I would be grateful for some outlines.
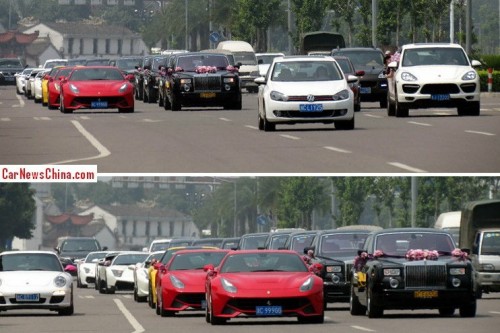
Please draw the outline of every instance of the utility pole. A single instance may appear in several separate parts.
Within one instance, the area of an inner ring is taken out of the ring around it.
[[[417,188],[418,184],[417,179],[414,175],[411,178],[411,227],[414,228],[416,227],[416,212],[417,208],[418,190]]]
[[[377,39],[377,26],[378,8],[378,4],[377,0],[372,0],[372,45],[373,47],[377,47],[378,42]]]

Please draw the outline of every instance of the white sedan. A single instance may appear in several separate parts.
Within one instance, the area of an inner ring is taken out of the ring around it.
[[[331,56],[286,56],[275,58],[265,78],[254,79],[256,83],[260,85],[258,97],[258,126],[260,130],[269,131],[274,131],[277,124],[312,123],[316,122],[328,124],[334,123],[337,129],[349,130],[354,129],[354,96],[349,84],[359,80],[354,76],[345,77],[337,62]]]
[[[130,269],[129,266],[142,262],[148,257],[149,253],[131,251],[133,252],[122,252],[116,255],[111,261],[107,260],[98,264],[99,265],[98,269],[99,291],[101,293],[113,294],[117,290],[134,290],[134,284],[133,269]]]
[[[18,94],[24,94],[26,82],[32,70],[32,68],[25,68],[21,73],[17,73],[15,74],[16,86],[16,90]]]
[[[0,254],[0,311],[19,309],[41,309],[57,311],[59,315],[72,315],[74,311],[73,294],[73,277],[68,273],[64,271],[63,267],[56,254],[49,251],[7,251]]]
[[[103,259],[109,251],[94,251],[96,252],[91,252],[87,255],[85,259],[79,259],[74,261],[77,263],[77,288],[87,288],[89,283],[95,283],[97,265],[99,261]]]
[[[134,300],[137,302],[142,302],[146,301],[149,294],[149,273],[151,265],[153,264],[161,258],[166,251],[157,251],[150,254],[143,262],[135,264],[129,268],[133,270],[134,286]]]
[[[480,112],[480,81],[479,76],[474,68],[482,65],[478,60],[469,60],[465,51],[459,44],[441,43],[428,43],[426,44],[411,44],[403,46],[401,52],[395,56],[388,66],[390,70],[388,77],[388,99],[387,112],[388,116],[408,117],[410,109],[425,108],[458,108],[458,116],[478,116]]]

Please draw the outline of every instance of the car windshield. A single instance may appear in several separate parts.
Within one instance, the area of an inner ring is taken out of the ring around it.
[[[160,251],[168,249],[170,246],[170,241],[164,241],[166,242],[161,242],[153,243],[151,247],[150,252]]]
[[[351,256],[353,257],[357,255],[358,250],[362,249],[362,247],[369,233],[364,234],[358,233],[338,233],[336,234],[326,234],[321,237],[321,242],[317,254],[321,256],[331,257],[340,256]]]
[[[427,65],[445,65],[468,66],[468,60],[466,55],[461,48],[451,48],[437,47],[435,48],[414,48],[405,50],[402,61],[402,66],[405,67]]]
[[[49,68],[48,69],[52,68],[56,66],[60,66],[68,64],[67,63],[67,61],[50,61],[52,62],[48,62],[45,66],[45,68]]]
[[[190,72],[196,71],[196,68],[202,66],[210,66],[215,67],[219,69],[225,69],[229,64],[227,58],[223,55],[205,55],[201,54],[203,55],[198,55],[182,56],[178,58],[177,63],[177,67],[181,67],[183,71],[192,71]]]
[[[203,269],[204,266],[210,264],[214,266],[218,266],[226,254],[226,251],[217,252],[211,251],[213,252],[194,252],[189,253],[179,253],[173,258],[169,268],[170,271],[181,270],[188,270]]]
[[[94,252],[96,253],[91,253],[86,257],[85,261],[86,263],[90,263],[95,259],[102,259],[108,254],[105,252]]]
[[[481,254],[484,255],[496,255],[496,256],[500,255],[500,232],[485,232],[483,236],[483,238],[481,250]]]
[[[303,253],[304,249],[305,248],[310,246],[313,240],[314,240],[315,234],[311,234],[307,235],[301,235],[293,236],[290,243],[290,250],[293,250],[299,253]]]
[[[254,53],[250,52],[233,52],[235,63],[240,63],[243,65],[257,66],[257,59]]]
[[[37,253],[15,253],[17,254],[12,254],[0,256],[0,271],[54,271],[61,272],[62,268],[61,264],[57,256],[51,254]]]
[[[0,67],[5,67],[10,68],[8,67],[15,68],[22,67],[22,66],[21,62],[17,59],[0,59]]]
[[[404,257],[408,250],[428,250],[430,251],[435,250],[444,253],[450,253],[455,249],[454,239],[447,234],[427,232],[401,232],[399,233],[395,233],[381,234],[376,237],[374,245],[375,245],[375,250],[381,250],[385,255],[399,256]]]
[[[92,239],[74,239],[72,240],[67,240],[63,242],[61,249],[62,252],[89,251],[94,251],[99,250],[99,247],[96,241]]]
[[[279,235],[270,235],[271,239],[269,243],[269,249],[278,249],[283,248],[290,235],[291,234],[281,234]]]
[[[382,52],[375,50],[371,51],[342,51],[336,54],[340,55],[345,56],[349,58],[357,70],[363,70],[371,68],[378,68],[384,66],[384,56]]]
[[[67,76],[72,70],[74,68],[63,68],[59,70],[58,70],[55,76],[56,79]]]
[[[348,59],[336,59],[336,60],[339,65],[341,69],[344,73],[353,73],[353,69],[352,69]]]
[[[141,253],[137,254],[128,254],[120,255],[115,258],[113,262],[113,265],[129,265],[136,264],[142,262],[144,262],[147,257],[150,254],[146,253],[143,254]]]
[[[267,242],[268,235],[253,235],[251,236],[245,237],[241,239],[240,249],[244,250],[247,249],[255,249],[264,248],[266,240]]]
[[[87,66],[104,65],[108,65],[109,63],[109,59],[90,59],[92,60],[87,60],[85,64]]]
[[[134,69],[137,67],[139,67],[142,61],[142,58],[133,58],[129,59],[117,59],[116,62],[116,66],[121,69],[127,70],[128,69]]]
[[[73,71],[69,79],[71,81],[106,80],[124,80],[123,74],[118,70],[114,68],[87,68],[84,67],[73,70]]]
[[[282,55],[257,55],[257,60],[262,62],[260,63],[262,64],[271,64],[276,57],[280,56]]]
[[[308,270],[300,256],[294,254],[274,252],[270,253],[266,252],[260,253],[245,253],[229,255],[223,264],[220,270],[221,273],[257,272],[261,272],[266,271],[270,272],[274,271],[289,272],[307,272]]]
[[[343,76],[333,61],[288,61],[286,62],[276,62],[273,68],[271,79],[273,81],[293,82],[316,81],[327,81],[342,80]]]

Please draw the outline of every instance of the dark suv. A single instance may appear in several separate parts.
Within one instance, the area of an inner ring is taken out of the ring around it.
[[[92,237],[60,237],[56,246],[55,250],[64,266],[68,264],[74,264],[75,259],[80,259],[84,258],[91,252],[105,250],[108,248],[102,248],[98,240]]]
[[[374,102],[379,102],[381,108],[387,108],[387,79],[385,75],[384,55],[381,49],[356,47],[357,48],[350,48],[334,49],[332,52],[332,56],[345,56],[349,58],[353,64],[356,71],[364,71],[365,75],[359,77],[361,101]]]
[[[24,67],[20,59],[14,58],[0,58],[0,85],[14,85],[16,82],[15,78],[15,74],[23,72]]]

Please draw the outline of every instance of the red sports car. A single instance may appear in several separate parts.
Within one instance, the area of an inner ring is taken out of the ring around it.
[[[204,267],[207,271],[206,288],[206,321],[213,325],[222,324],[229,319],[240,316],[255,317],[297,317],[299,322],[318,323],[324,323],[324,309],[323,280],[313,272],[313,268],[309,268],[297,252],[288,250],[241,250],[228,253],[218,267]]]
[[[48,101],[47,105],[49,109],[55,109],[59,108],[60,104],[60,79],[67,76],[73,69],[75,67],[64,67],[54,67],[49,76],[48,81]]]
[[[118,108],[119,112],[134,112],[134,88],[129,76],[125,76],[121,70],[112,66],[83,66],[81,67],[75,67],[67,77],[61,80],[60,89],[60,111],[63,113],[70,113],[75,110],[84,109],[107,109]]]
[[[203,309],[205,306],[205,282],[207,273],[203,270],[206,265],[217,266],[230,250],[212,249],[200,249],[198,250],[183,250],[176,252],[168,263],[165,268],[166,272],[157,283],[157,306],[159,313],[162,317],[172,316],[177,312],[189,309]]]

